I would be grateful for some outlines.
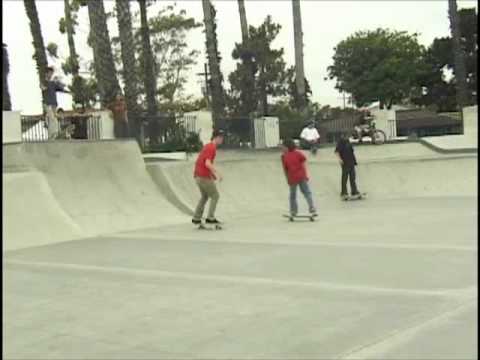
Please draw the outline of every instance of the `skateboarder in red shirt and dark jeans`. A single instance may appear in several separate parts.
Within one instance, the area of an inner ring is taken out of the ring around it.
[[[199,188],[201,194],[201,198],[196,208],[192,221],[193,224],[201,224],[201,221],[207,201],[210,199],[210,202],[208,214],[206,221],[207,224],[217,224],[221,223],[215,218],[215,211],[219,198],[219,194],[214,180],[222,181],[222,178],[220,174],[213,164],[216,154],[216,150],[217,146],[223,143],[224,134],[220,129],[213,132],[211,142],[205,145],[198,156],[195,166],[194,175],[195,180]]]
[[[305,164],[306,158],[303,153],[297,150],[294,141],[289,139],[284,142],[284,152],[282,156],[282,164],[290,189],[289,204],[290,202],[290,215],[295,217],[298,213],[298,207],[296,195],[297,191],[297,187],[299,187],[308,204],[310,214],[313,216],[317,216],[316,210],[314,204],[311,191],[309,187],[308,178]]]

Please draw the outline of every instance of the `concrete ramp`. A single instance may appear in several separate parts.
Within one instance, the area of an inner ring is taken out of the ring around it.
[[[5,199],[3,205],[6,210],[4,236],[8,241],[3,245],[9,249],[42,243],[55,242],[102,234],[148,227],[152,227],[184,221],[184,216],[162,196],[148,175],[137,144],[133,141],[108,141],[106,142],[62,142],[32,143],[5,145],[3,171]],[[32,235],[32,229],[42,228],[41,240]],[[33,216],[35,212],[44,214],[44,218]],[[25,213],[29,213],[28,217],[22,217],[22,206]]]
[[[371,198],[383,199],[464,196],[477,196],[477,156],[473,154],[457,155],[453,156],[433,154],[427,149],[431,156],[407,159],[363,159],[359,157],[359,165],[357,169],[357,182],[361,191],[367,192]],[[279,159],[280,153],[264,155],[259,154],[256,158],[222,160],[222,151],[218,156],[217,166],[224,175],[224,181],[218,184],[221,197],[218,207],[219,217],[225,216],[229,218],[262,213],[288,211],[288,190]],[[169,200],[185,213],[191,214],[200,196],[192,175],[193,162],[148,163],[148,170]],[[308,166],[312,188],[319,210],[323,207],[338,206],[340,189],[340,168],[333,155],[321,156],[309,162]],[[299,204],[305,210],[304,200],[300,199]]]
[[[57,241],[66,241],[82,237],[84,232],[61,207],[56,200],[45,177],[40,172],[21,172],[17,173],[3,173],[3,200],[2,205],[3,209],[3,250],[7,251],[19,248],[42,245],[51,243],[53,238]]]
[[[15,250],[3,253],[3,356],[8,359],[322,359],[478,359],[478,253],[477,154],[439,154],[421,144],[358,146],[358,182],[362,190],[369,192],[369,200],[346,203],[338,200],[340,168],[330,149],[322,149],[309,165],[319,216],[316,222],[290,222],[279,215],[288,208],[288,192],[279,161],[279,151],[219,151],[217,161],[226,179],[219,185],[221,193],[218,216],[226,221],[225,231],[197,231],[187,215],[200,197],[192,177],[193,161],[148,162],[148,169],[158,184],[151,179],[135,143],[114,141],[102,143],[82,142],[20,145],[4,147],[4,245]]]

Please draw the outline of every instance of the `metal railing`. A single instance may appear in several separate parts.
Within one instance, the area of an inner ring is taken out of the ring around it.
[[[189,132],[185,123],[172,114],[161,114],[153,116],[145,115],[145,114],[141,117],[140,140],[140,144],[143,152],[183,151],[187,148],[187,139]]]
[[[69,116],[63,116],[57,117],[59,130],[57,139],[81,139],[98,140],[102,138],[102,123],[99,115],[91,114],[76,114]],[[25,116],[21,116],[21,122],[22,140],[25,142],[35,142],[48,141],[48,126],[44,116],[43,115],[33,116]]]

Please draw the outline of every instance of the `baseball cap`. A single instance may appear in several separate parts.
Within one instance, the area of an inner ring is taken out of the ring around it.
[[[215,130],[212,133],[212,138],[214,138],[220,136],[224,136],[225,134],[223,130],[219,129]]]

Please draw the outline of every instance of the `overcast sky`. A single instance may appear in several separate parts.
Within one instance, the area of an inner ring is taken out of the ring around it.
[[[348,1],[338,1],[302,0],[301,5],[304,39],[305,72],[313,91],[313,100],[325,105],[340,106],[343,102],[341,96],[334,88],[334,81],[324,80],[327,73],[327,67],[331,65],[334,46],[353,33],[360,30],[372,30],[379,27],[419,34],[419,42],[427,47],[434,38],[449,35],[448,6],[447,0],[415,1],[366,1],[362,0]],[[7,44],[10,62],[9,85],[13,109],[21,111],[25,114],[41,114],[41,95],[33,55],[32,39],[24,6],[22,0],[2,0],[3,12],[3,42]],[[257,26],[262,23],[267,15],[271,15],[274,21],[281,24],[282,29],[273,47],[284,47],[287,65],[294,65],[293,28],[291,0],[275,1],[245,0],[248,24]],[[222,60],[221,67],[225,80],[236,65],[230,55],[236,42],[241,42],[241,35],[237,1],[233,0],[213,1],[217,10],[217,33]],[[52,41],[59,45],[59,53],[63,58],[68,55],[67,38],[58,31],[58,21],[64,15],[63,0],[36,0],[45,45]],[[189,34],[189,46],[202,52],[197,65],[192,68],[186,93],[197,96],[201,94],[199,79],[195,74],[201,72],[205,61],[204,48],[205,39],[201,28]],[[76,47],[82,58],[90,60],[93,53],[86,43],[88,31],[88,18],[86,9],[81,9],[80,14],[80,23],[76,38]],[[177,7],[185,9],[188,15],[194,17],[198,21],[203,21],[203,14],[200,0],[176,1]],[[67,109],[71,109],[71,99],[69,95],[59,93],[59,106]],[[476,0],[457,0],[458,8],[477,7]],[[162,0],[148,10],[151,16],[160,7],[170,5],[173,1]],[[117,34],[117,24],[113,22],[109,28],[111,37]],[[114,1],[105,0],[106,11],[113,9]],[[138,9],[137,2],[132,0],[132,11]],[[60,69],[57,73],[67,81]]]

